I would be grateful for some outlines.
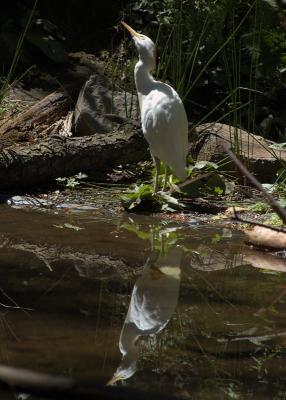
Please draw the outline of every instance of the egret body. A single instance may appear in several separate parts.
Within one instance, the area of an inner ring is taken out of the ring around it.
[[[138,33],[132,28],[124,22],[121,23],[131,34],[139,53],[139,60],[135,66],[134,73],[140,108],[142,129],[144,136],[149,144],[150,151],[155,164],[156,170],[155,184],[154,191],[158,191],[158,179],[160,164],[160,159],[165,165],[165,177],[164,188],[166,187],[167,179],[166,165],[170,167],[176,177],[183,181],[187,177],[185,168],[188,144],[188,123],[186,113],[182,102],[176,91],[169,85],[155,80],[150,73],[155,70],[156,64],[155,46],[151,39],[144,35]]]

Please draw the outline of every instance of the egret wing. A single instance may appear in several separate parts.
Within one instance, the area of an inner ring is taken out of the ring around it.
[[[150,146],[150,150],[152,155],[158,158],[173,169],[174,173],[181,179],[185,179],[186,175],[185,170],[188,140],[187,118],[184,107],[178,95],[170,86],[157,82],[157,87],[153,90],[143,99],[142,104],[141,116],[143,133]]]

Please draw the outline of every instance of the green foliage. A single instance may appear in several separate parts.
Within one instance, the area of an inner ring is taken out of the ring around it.
[[[187,168],[188,175],[188,179],[180,189],[179,185],[180,181],[169,173],[168,180],[168,184],[169,192],[162,191],[154,193],[153,185],[149,184],[136,184],[131,186],[125,194],[121,196],[122,203],[125,209],[129,211],[145,210],[166,211],[172,212],[185,209],[184,199],[195,198],[210,195],[221,195],[226,193],[226,183],[224,177],[218,173],[219,166],[215,163],[207,161],[200,161]],[[163,165],[161,162],[160,174],[158,178],[160,187],[162,187],[165,178]],[[155,174],[155,170],[153,170],[153,179]]]
[[[191,173],[197,170],[198,171],[205,171],[207,172],[214,171],[218,170],[219,166],[216,163],[204,160],[202,161],[200,161],[196,162],[194,166],[188,168],[188,174],[190,177],[190,171]]]
[[[69,177],[60,177],[55,180],[62,186],[68,189],[73,189],[77,187],[81,184],[81,180],[86,179],[87,177],[87,175],[80,172],[79,173],[73,176]]]
[[[207,161],[198,161],[192,166],[188,167],[188,179],[182,190],[184,195],[194,198],[203,196],[208,195],[220,195],[224,194],[226,190],[226,186],[225,179],[218,173],[219,165],[215,163]]]
[[[135,211],[146,209],[161,211],[177,211],[183,208],[184,206],[178,199],[174,197],[170,194],[165,192],[160,192],[154,193],[153,185],[145,184],[136,184],[129,188],[126,194],[121,196],[122,203],[125,209],[129,211]]]
[[[276,183],[281,184],[285,184],[286,178],[286,168],[284,167],[282,168],[280,168],[277,172],[277,178]]]
[[[124,229],[134,234],[139,238],[150,242],[153,251],[157,251],[158,253],[163,254],[167,252],[170,248],[177,244],[180,240],[184,239],[184,235],[181,231],[181,227],[179,225],[175,226],[166,226],[159,221],[156,223],[153,221],[152,225],[145,226],[141,226],[133,221],[130,217],[128,223],[120,224],[120,229]],[[190,252],[194,250],[188,246],[181,246],[182,250],[185,252]]]
[[[271,211],[271,207],[267,204],[263,202],[258,202],[253,205],[251,205],[248,209],[249,211],[260,214],[265,214],[270,212]]]
[[[268,220],[264,221],[265,224],[270,225],[279,226],[283,226],[283,222],[282,221],[276,213],[271,213],[267,219]]]
[[[0,97],[0,117],[1,119],[1,115],[5,114],[5,113],[11,109],[11,103],[6,99],[8,98],[4,97],[4,93],[3,91],[3,96],[1,101],[1,94]],[[0,80],[0,84],[1,86],[1,82]]]
[[[279,202],[280,201],[282,207],[286,207],[286,171],[285,167],[278,169],[277,176],[277,178],[274,184],[263,184],[264,189],[270,193],[276,195],[280,198]]]
[[[136,208],[141,204],[142,206],[142,202],[146,204],[151,204],[154,202],[153,191],[151,185],[138,184],[140,185],[135,184],[128,190],[126,194],[124,194],[121,198],[124,208],[130,211]]]
[[[286,90],[284,86],[286,71],[286,31],[282,25],[283,13],[275,0],[254,0],[250,2],[243,0],[222,0],[218,1],[206,0],[135,0],[130,3],[130,20],[136,20],[136,28],[143,31],[156,41],[159,55],[158,72],[160,79],[170,81],[185,101],[186,107],[191,120],[197,123],[203,121],[218,120],[248,129],[272,138],[283,140],[286,136],[286,113],[285,108]]]

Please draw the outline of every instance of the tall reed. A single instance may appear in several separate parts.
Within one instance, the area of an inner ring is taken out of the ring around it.
[[[196,125],[211,121],[227,123],[238,129],[231,136],[232,147],[238,156],[241,152],[242,146],[239,127],[249,132],[258,132],[256,119],[258,103],[262,97],[263,93],[258,84],[258,73],[263,61],[261,57],[261,48],[262,34],[266,33],[262,25],[265,3],[261,0],[253,0],[247,3],[240,1],[221,2],[210,0],[194,2],[183,0],[163,0],[160,5],[157,0],[151,0],[149,6],[158,7],[149,15],[157,21],[150,19],[148,24],[144,24],[144,33],[155,39],[158,49],[158,59],[157,78],[171,83],[185,102],[187,110]],[[212,81],[214,74],[222,81],[217,91],[212,91]],[[248,144],[248,156],[252,155],[254,137],[249,135]],[[196,96],[203,87],[202,93],[208,93],[205,101]],[[192,111],[195,107],[200,111],[194,116]],[[161,14],[167,13],[168,18],[160,18]],[[129,9],[129,20],[134,17]],[[139,3],[146,7],[147,1]]]
[[[27,72],[27,70],[17,78],[15,78],[15,71],[21,55],[21,52],[24,40],[31,24],[34,13],[35,12],[38,0],[34,0],[34,4],[24,28],[20,35],[16,46],[11,64],[6,76],[1,78],[0,95],[0,110],[3,103],[5,97],[11,85],[22,79]]]

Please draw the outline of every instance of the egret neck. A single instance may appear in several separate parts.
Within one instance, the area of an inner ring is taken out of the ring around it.
[[[119,344],[120,351],[122,355],[122,360],[113,377],[109,383],[112,384],[119,380],[124,380],[129,378],[135,374],[137,367],[137,363],[139,356],[139,351],[138,344],[136,344],[138,337],[139,339],[140,332],[135,324],[131,322],[125,322],[121,334]]]
[[[138,94],[140,109],[143,107],[141,107],[142,101],[144,96],[147,96],[153,88],[153,85],[155,81],[153,77],[150,72],[152,70],[152,66],[151,65],[149,66],[141,60],[140,60],[135,64],[134,74],[136,87]]]

